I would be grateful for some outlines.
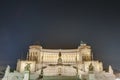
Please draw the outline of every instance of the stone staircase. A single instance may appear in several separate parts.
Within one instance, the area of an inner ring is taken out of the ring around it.
[[[76,78],[78,77],[74,76],[45,76],[44,75],[43,80],[81,80]]]

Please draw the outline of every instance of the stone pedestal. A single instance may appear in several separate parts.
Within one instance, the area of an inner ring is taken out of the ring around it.
[[[95,78],[95,74],[91,73],[90,73],[88,77],[89,79],[87,80],[97,80]]]
[[[30,80],[30,71],[26,71],[24,72],[24,76],[23,80]]]

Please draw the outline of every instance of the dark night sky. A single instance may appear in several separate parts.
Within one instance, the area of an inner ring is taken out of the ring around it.
[[[101,1],[85,0],[81,0],[77,1],[73,0],[42,0],[35,1],[35,0],[31,1],[31,0],[27,1],[23,0],[16,1],[18,0],[1,0],[0,3],[0,65],[5,65],[10,64],[11,66],[15,66],[18,58],[25,58],[29,45],[34,44],[34,43],[39,41],[39,42],[43,47],[44,48],[77,48],[79,45],[81,40],[87,43],[92,46],[93,51],[95,59],[97,59],[101,61],[105,64],[103,65],[108,67],[109,64],[113,66],[113,68],[118,69],[120,69],[120,63],[119,65],[120,57],[120,46],[119,48],[120,42],[120,7],[119,2],[107,1],[99,0]]]

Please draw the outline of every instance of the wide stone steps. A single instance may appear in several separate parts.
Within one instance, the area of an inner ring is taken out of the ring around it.
[[[78,77],[74,76],[45,76],[44,75],[43,80],[81,80],[76,78]]]

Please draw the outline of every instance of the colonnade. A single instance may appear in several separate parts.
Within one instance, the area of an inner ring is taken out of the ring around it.
[[[48,63],[57,63],[59,56],[58,57],[59,53],[42,53],[44,54],[43,57],[43,62]],[[76,53],[61,53],[62,55],[61,56],[63,64],[64,63],[75,63],[76,61],[77,56]]]

